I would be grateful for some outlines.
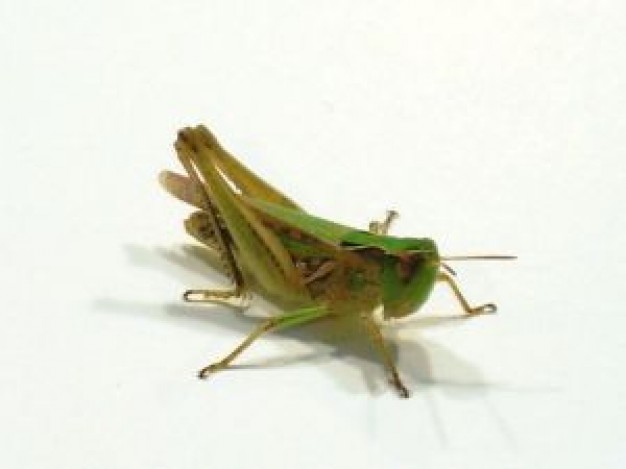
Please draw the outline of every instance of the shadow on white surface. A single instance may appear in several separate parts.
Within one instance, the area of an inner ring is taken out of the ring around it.
[[[399,372],[413,396],[425,400],[442,445],[447,446],[446,430],[437,402],[438,396],[454,400],[475,399],[482,403],[510,449],[517,448],[515,433],[493,403],[489,393],[495,391],[527,394],[549,392],[555,390],[531,388],[520,385],[487,381],[479,368],[444,345],[420,336],[420,330],[459,324],[467,319],[460,317],[422,316],[391,324],[384,331],[390,348],[397,361]],[[394,392],[385,375],[380,359],[361,330],[351,322],[333,319],[267,334],[281,350],[277,355],[257,359],[254,345],[241,356],[229,369],[220,373],[249,371],[312,364],[330,375],[335,383],[346,392],[355,394],[366,393],[377,396]],[[225,350],[217,350],[215,355],[208,356],[206,363],[198,363],[198,368],[221,358],[235,347],[271,311],[276,311],[276,307],[259,295],[255,295],[250,309],[245,311],[221,305],[193,305],[182,302],[161,304],[112,298],[95,299],[95,308],[100,310],[148,317],[197,330],[205,327],[210,335],[222,329],[236,332],[239,337]],[[225,277],[219,273],[219,263],[211,252],[201,247],[190,245],[173,248],[147,248],[129,244],[125,249],[129,259],[135,267],[157,270],[190,287],[197,286],[199,279],[206,287],[225,285]],[[403,337],[410,329],[412,338]]]
[[[236,370],[291,366],[307,362],[329,364],[321,367],[332,374],[335,382],[348,391],[358,393],[366,390],[375,395],[388,392],[389,388],[379,357],[367,339],[352,322],[334,319],[274,332],[271,336],[292,339],[303,345],[310,346],[311,350],[303,353],[300,344],[295,352],[288,341],[276,341],[285,348],[285,354],[261,359],[254,358],[254,346],[243,354],[230,368]],[[414,393],[435,386],[451,396],[458,398],[482,396],[490,389],[523,390],[500,384],[487,382],[478,368],[443,345],[419,337],[419,332],[415,330],[416,340],[400,337],[400,333],[407,328],[415,329],[444,326],[465,320],[458,317],[439,317],[428,316],[417,318],[385,328],[385,334],[392,352],[398,359],[399,370],[406,384]],[[215,327],[236,331],[243,338],[264,318],[253,312],[277,309],[256,294],[250,313],[219,305],[193,305],[182,303],[160,305],[107,298],[96,299],[97,309],[144,315],[195,328],[206,327],[215,332]],[[188,245],[177,248],[147,248],[129,244],[125,249],[132,264],[138,267],[160,270],[184,283],[197,284],[199,276],[206,280],[206,285],[224,285],[224,277],[218,272],[219,264],[211,252],[201,247]],[[354,374],[346,372],[345,365],[337,366],[338,362],[360,370],[360,379],[354,379]],[[220,355],[209,359],[218,360]],[[222,355],[231,350],[222,350]]]

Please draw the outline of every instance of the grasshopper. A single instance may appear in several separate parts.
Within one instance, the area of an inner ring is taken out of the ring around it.
[[[184,301],[220,303],[248,299],[253,285],[267,297],[280,304],[283,312],[265,319],[230,354],[198,371],[202,379],[227,367],[258,338],[269,331],[301,325],[325,318],[353,315],[363,327],[380,357],[391,382],[402,398],[410,395],[401,378],[373,313],[381,308],[385,320],[404,317],[418,310],[426,302],[437,281],[450,287],[467,317],[496,312],[493,302],[472,308],[453,279],[454,271],[443,261],[471,259],[509,259],[513,256],[440,256],[432,239],[394,237],[387,234],[398,213],[389,210],[384,220],[371,222],[366,231],[319,218],[306,212],[293,201],[252,172],[222,147],[204,125],[180,130],[174,147],[187,176],[164,170],[160,175],[160,182],[168,192],[198,209],[185,222],[186,232],[218,255],[233,286],[227,289],[187,290],[183,295]]]

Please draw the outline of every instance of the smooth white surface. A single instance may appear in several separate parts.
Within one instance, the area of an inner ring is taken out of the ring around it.
[[[270,1],[82,2],[2,1],[0,16],[2,170],[0,174],[2,319],[0,333],[0,466],[4,468],[456,468],[621,468],[626,464],[625,343],[625,149],[626,9],[621,1]],[[457,263],[460,284],[472,302],[497,301],[501,314],[458,324],[428,319],[458,310],[447,291],[439,288],[414,324],[389,333],[398,336],[399,366],[414,395],[410,400],[398,400],[365,346],[350,342],[338,349],[309,330],[271,336],[258,342],[240,361],[242,367],[202,383],[194,378],[196,369],[231,349],[253,325],[223,308],[191,309],[178,300],[183,288],[219,284],[219,277],[185,254],[182,220],[189,210],[162,192],[155,181],[160,168],[178,168],[171,146],[178,127],[204,122],[249,166],[318,215],[363,227],[391,206],[402,213],[393,233],[434,237],[444,253],[517,253],[516,263]]]

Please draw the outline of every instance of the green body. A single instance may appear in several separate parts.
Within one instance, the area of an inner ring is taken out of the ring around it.
[[[435,243],[429,238],[401,238],[376,234],[342,225],[308,214],[302,211],[251,198],[244,198],[245,203],[256,210],[261,219],[273,222],[274,226],[279,226],[279,238],[292,257],[318,258],[332,255],[333,250],[342,251],[346,255],[354,256],[363,264],[368,266],[372,273],[368,280],[377,292],[377,298],[384,307],[384,317],[401,317],[415,311],[426,301],[434,286],[439,268],[439,258]],[[354,268],[347,270],[348,280],[346,286],[352,297],[357,296],[362,289],[363,270]],[[294,230],[328,246],[328,251],[317,248],[311,249],[311,243],[294,240]]]
[[[252,173],[223,149],[206,129],[198,128],[195,148],[189,148],[194,164],[201,176],[212,201],[230,238],[237,261],[245,275],[250,276],[270,298],[281,304],[297,307],[322,304],[332,312],[366,313],[383,304],[385,317],[401,317],[417,310],[427,299],[435,284],[440,262],[435,243],[427,238],[402,238],[376,234],[339,224],[311,215]],[[202,189],[190,178],[165,171],[160,178],[167,190],[177,197],[201,209],[206,209],[206,203],[199,194]],[[199,211],[186,222],[187,232],[210,247],[215,248],[212,238],[203,233],[211,231],[210,221]],[[333,262],[333,269],[326,274],[307,282],[319,264]]]
[[[441,271],[442,263],[434,242],[427,238],[402,238],[385,235],[393,216],[391,211],[384,223],[372,222],[368,231],[342,225],[309,214],[290,199],[254,174],[223,149],[207,128],[199,127],[180,130],[175,146],[180,160],[189,176],[184,176],[167,171],[161,174],[161,183],[172,195],[198,208],[185,223],[187,232],[217,253],[223,262],[224,271],[233,279],[233,290],[188,290],[184,296],[187,301],[218,302],[228,298],[241,298],[251,287],[285,309],[284,313],[267,319],[227,356],[201,370],[200,377],[226,367],[259,336],[272,329],[293,326],[328,317],[353,314],[358,316],[381,355],[384,364],[400,394],[406,398],[408,392],[400,380],[394,362],[372,313],[382,305],[384,318],[403,317],[419,309],[428,298],[436,281],[447,281],[468,315],[495,311],[495,305],[489,304],[471,309],[450,276]]]

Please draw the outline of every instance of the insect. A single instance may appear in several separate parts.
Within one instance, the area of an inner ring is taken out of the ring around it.
[[[346,315],[354,315],[378,352],[391,383],[403,398],[410,394],[402,381],[373,312],[382,307],[384,319],[401,318],[418,310],[428,298],[436,282],[445,283],[450,287],[466,315],[473,316],[496,312],[496,306],[491,303],[473,307],[465,299],[453,278],[455,272],[444,263],[448,260],[483,259],[511,259],[513,256],[440,256],[432,239],[394,237],[387,234],[397,213],[390,210],[384,220],[371,222],[367,230],[356,229],[311,215],[286,196],[256,175],[223,148],[204,125],[180,130],[174,146],[187,176],[163,170],[159,181],[171,194],[197,208],[185,222],[186,231],[197,240],[217,253],[233,285],[228,289],[186,290],[183,295],[184,301],[221,303],[248,297],[253,283],[269,298],[283,305],[283,312],[265,319],[230,354],[200,370],[198,376],[202,378],[227,367],[258,338],[269,331],[301,325],[318,320]]]

